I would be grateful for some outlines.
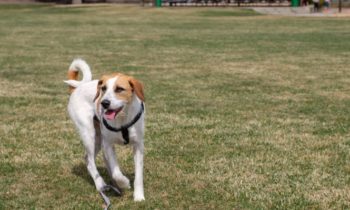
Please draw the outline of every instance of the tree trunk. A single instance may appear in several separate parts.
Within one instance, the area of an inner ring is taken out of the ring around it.
[[[72,0],[72,4],[82,4],[82,0]]]

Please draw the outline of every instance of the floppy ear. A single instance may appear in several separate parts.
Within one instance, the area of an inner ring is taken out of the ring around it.
[[[99,81],[97,85],[97,90],[96,95],[93,101],[93,102],[97,101],[95,100],[100,96],[101,88],[102,83],[103,85],[103,80],[102,79],[100,80]]]
[[[142,83],[135,79],[131,77],[129,80],[129,82],[131,86],[133,89],[133,90],[140,100],[144,102],[145,100],[143,87]]]

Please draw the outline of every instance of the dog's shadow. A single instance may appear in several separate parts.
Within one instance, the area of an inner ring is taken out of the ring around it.
[[[84,163],[80,163],[72,167],[72,173],[76,176],[81,178],[86,181],[84,182],[91,184],[89,185],[95,186],[94,182],[88,171],[87,167],[86,166]],[[107,183],[109,183],[116,187],[118,187],[114,180],[113,181],[109,174],[107,169],[104,167],[97,167],[97,169],[101,176],[105,181]],[[133,183],[135,177],[134,173],[126,173],[125,176],[130,179],[130,183]]]

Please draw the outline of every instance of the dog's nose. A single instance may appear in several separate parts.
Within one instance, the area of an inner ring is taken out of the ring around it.
[[[111,102],[108,100],[106,99],[101,102],[101,103],[104,109],[107,109],[110,105]]]

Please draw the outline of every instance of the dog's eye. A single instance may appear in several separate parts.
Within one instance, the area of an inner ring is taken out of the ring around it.
[[[115,90],[116,93],[119,93],[125,90],[124,88],[117,86]]]
[[[106,86],[102,86],[101,89],[104,93],[105,92],[107,88]]]

